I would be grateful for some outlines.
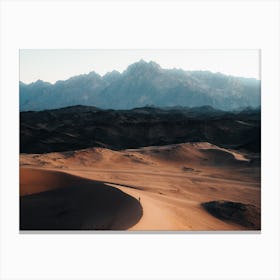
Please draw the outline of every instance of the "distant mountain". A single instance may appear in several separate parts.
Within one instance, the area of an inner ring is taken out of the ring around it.
[[[186,71],[178,69],[164,69],[154,62],[146,62],[142,60],[131,65],[122,73],[114,71],[101,76],[94,72],[87,74],[76,76],[64,81],[57,81],[54,85],[40,80],[30,84],[19,83],[20,98],[20,110],[23,111],[34,110],[34,111],[59,108],[68,106],[81,105],[89,105],[98,107],[104,109],[130,109],[147,105],[160,107],[177,106],[186,106],[190,107],[205,106],[211,106],[218,109],[225,110],[236,110],[240,108],[252,107],[256,107],[260,106],[260,81],[255,79],[229,76],[219,73],[212,73],[208,71]]]
[[[216,110],[210,107],[188,108],[170,108],[161,109],[153,107],[136,108],[131,110],[102,110],[95,107],[85,106],[74,106],[65,108],[35,112],[20,112],[20,153],[43,153],[57,151],[68,151],[94,147],[102,147],[117,150],[150,146],[157,146],[189,142],[207,142],[228,148],[242,149],[247,151],[260,152],[261,135],[260,110],[245,110],[239,113],[227,112]]]

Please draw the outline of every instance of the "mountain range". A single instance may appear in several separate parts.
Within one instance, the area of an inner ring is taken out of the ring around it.
[[[229,111],[247,107],[257,107],[261,104],[260,81],[256,79],[230,76],[219,73],[214,73],[207,71],[187,71],[180,69],[163,69],[156,63],[152,61],[148,62],[141,60],[131,65],[123,72],[113,71],[101,76],[93,71],[89,73],[72,77],[64,81],[58,81],[53,84],[39,80],[33,83],[27,84],[19,82],[20,104],[20,111],[39,111],[49,109],[55,109],[69,106],[82,105],[96,106],[102,109],[129,109],[147,106],[165,107],[170,106],[186,106],[190,107],[211,106],[217,109]]]

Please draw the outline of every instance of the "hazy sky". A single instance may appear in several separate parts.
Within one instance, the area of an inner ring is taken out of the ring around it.
[[[72,76],[88,73],[94,71],[101,75],[113,70],[124,71],[129,65],[142,59],[146,61],[155,61],[163,68],[180,68],[186,70],[207,70],[237,76],[259,78],[260,69],[259,68],[259,50],[20,50],[20,80],[26,83],[33,82],[39,79],[53,83],[59,80],[64,80]]]

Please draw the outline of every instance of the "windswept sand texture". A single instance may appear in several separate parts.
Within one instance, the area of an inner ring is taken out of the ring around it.
[[[218,147],[209,143],[201,142],[139,148],[116,151],[102,148],[95,148],[66,152],[58,152],[43,154],[21,154],[20,160],[21,168],[20,186],[21,200],[21,229],[119,229],[142,230],[237,230],[260,229],[260,160],[258,154],[250,154]],[[258,227],[240,223],[236,220],[225,220],[213,215],[204,208],[202,204],[211,201],[228,201],[251,205],[256,209]]]

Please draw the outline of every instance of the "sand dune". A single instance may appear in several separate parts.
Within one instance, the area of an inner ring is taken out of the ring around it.
[[[162,166],[166,165],[167,168],[172,168],[175,164],[177,168],[179,163],[190,163],[193,165],[206,165],[206,160],[208,166],[219,165],[227,166],[245,163],[250,161],[242,153],[218,147],[209,143],[201,142],[203,143],[192,143],[178,144],[163,146],[146,147],[138,149],[130,149],[119,151],[114,151],[103,148],[94,148],[67,152],[40,154],[22,154],[21,159],[21,165],[32,165],[40,167],[60,168],[75,167],[96,167],[103,166],[116,168],[118,163],[122,166],[128,166],[137,164],[146,165],[150,168],[150,165],[157,165]]]
[[[78,178],[76,178],[70,175],[59,172],[53,171],[48,171],[37,169],[32,169],[20,168],[20,194],[21,196],[38,193],[52,190],[57,188],[68,187],[68,186],[76,183]]]
[[[138,200],[119,190],[104,184],[103,182],[94,181],[59,172],[44,170],[29,169],[21,168],[21,185],[20,212],[20,229],[29,230],[35,229],[40,230],[49,230],[47,229],[62,230],[67,229],[73,230],[82,229],[86,230],[91,229],[108,229],[121,230],[129,228],[138,222],[142,215],[142,208]]]
[[[249,227],[253,229],[260,229],[260,209],[254,205],[246,204],[230,201],[209,201],[211,202],[202,203],[202,206],[210,213],[216,217],[221,218],[219,219],[225,220],[232,221],[241,225],[244,225],[245,227]]]
[[[24,173],[21,177],[21,191],[23,195],[33,192],[42,191],[42,195],[49,188],[53,192],[60,192],[67,190],[75,180],[85,180],[90,179],[91,184],[96,184],[105,189],[111,188],[119,190],[137,202],[140,196],[143,216],[129,226],[129,230],[221,230],[254,229],[249,226],[241,225],[232,221],[219,219],[204,209],[201,204],[210,201],[229,200],[260,207],[260,170],[259,161],[255,161],[252,155],[226,149],[207,143],[184,143],[181,144],[116,151],[100,148],[95,148],[69,152],[42,154],[21,154],[21,165],[24,169]],[[55,177],[53,171],[47,171],[48,175],[41,183],[36,182],[36,178],[41,179],[43,170],[56,170]],[[61,173],[64,177],[61,182],[57,173]]]

